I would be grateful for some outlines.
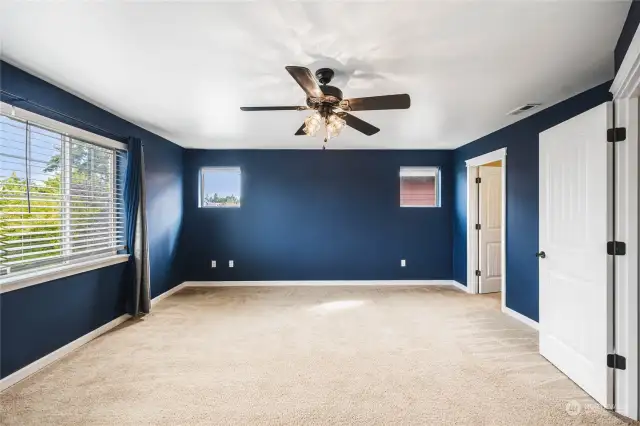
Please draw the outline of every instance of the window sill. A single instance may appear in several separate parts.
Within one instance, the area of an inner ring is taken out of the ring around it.
[[[120,263],[126,262],[130,258],[128,254],[105,257],[67,265],[57,266],[16,276],[0,279],[0,294],[54,280]]]

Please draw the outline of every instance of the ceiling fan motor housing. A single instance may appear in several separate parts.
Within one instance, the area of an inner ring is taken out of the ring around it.
[[[336,87],[327,85],[322,85],[324,86],[320,86],[320,87],[322,91],[325,96],[325,100],[331,102],[338,102],[342,100],[343,96],[342,91]]]
[[[343,97],[342,91],[336,87],[327,85],[319,86],[323,93],[323,98],[315,98],[307,97],[307,106],[314,109],[317,108],[321,104],[326,104],[335,105],[342,101]]]
[[[329,84],[334,76],[334,71],[329,68],[321,68],[316,71],[315,75],[317,79],[321,84],[319,87],[324,95],[322,102],[325,103],[335,104],[339,102],[343,99],[343,95],[341,90],[334,86],[327,85]]]

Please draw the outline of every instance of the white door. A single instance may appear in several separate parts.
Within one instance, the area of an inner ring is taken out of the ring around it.
[[[539,154],[539,350],[542,355],[605,407],[611,407],[610,374],[606,361],[608,350],[610,316],[608,298],[608,258],[606,250],[608,216],[607,147],[606,134],[610,121],[610,103],[606,103],[562,123],[540,134]]]
[[[480,183],[479,190],[479,221],[480,225],[479,238],[479,263],[480,267],[479,288],[479,293],[489,293],[501,291],[502,280],[501,273],[501,260],[502,196],[502,167],[479,166]]]

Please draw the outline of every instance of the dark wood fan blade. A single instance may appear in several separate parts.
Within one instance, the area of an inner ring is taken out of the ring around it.
[[[308,68],[295,66],[286,66],[285,68],[301,87],[304,90],[308,97],[317,98],[322,98],[324,95],[317,82]]]
[[[368,136],[378,133],[380,129],[352,115],[347,113],[343,113],[339,116],[345,120],[347,125],[363,133]]]
[[[391,95],[359,98],[346,99],[349,107],[348,110],[353,111],[376,110],[403,109],[408,109],[411,103],[409,94],[399,94],[395,95]]]
[[[306,134],[303,129],[304,129],[305,126],[304,122],[301,127],[296,131],[295,135],[304,135]]]
[[[243,111],[268,111],[291,110],[295,110],[299,111],[302,110],[306,110],[309,108],[305,106],[265,106],[263,107],[241,107],[240,109]]]

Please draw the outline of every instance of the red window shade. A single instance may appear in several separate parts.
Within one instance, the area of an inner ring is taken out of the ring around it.
[[[400,175],[400,205],[404,207],[438,207],[438,182],[437,178],[438,170],[434,168],[402,168]]]
[[[401,205],[408,206],[435,206],[436,204],[435,177],[404,177],[401,182]]]

